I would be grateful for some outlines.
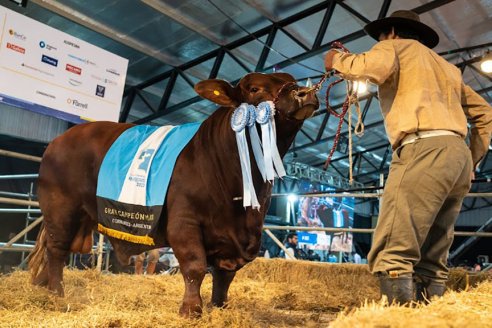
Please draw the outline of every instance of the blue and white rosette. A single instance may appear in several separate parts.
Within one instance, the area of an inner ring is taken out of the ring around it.
[[[260,125],[262,133],[262,138],[264,161],[267,181],[273,181],[276,175],[280,178],[286,175],[286,174],[276,143],[276,130],[274,117],[275,113],[275,104],[271,101],[261,102],[257,107],[256,120]]]
[[[251,206],[255,209],[259,209],[260,205],[257,198],[252,179],[251,166],[248,143],[246,138],[245,129],[250,120],[250,109],[248,104],[244,103],[237,108],[235,110],[231,118],[231,127],[236,133],[236,139],[238,147],[243,183],[243,207]]]

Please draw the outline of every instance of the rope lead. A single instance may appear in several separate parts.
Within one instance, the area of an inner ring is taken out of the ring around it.
[[[340,119],[339,120],[333,144],[327,159],[323,167],[325,171],[330,164],[333,155],[338,145],[344,118],[348,111],[349,114],[348,120],[349,150],[349,183],[353,184],[353,171],[352,148],[353,144],[352,135],[352,123],[351,106],[354,104],[357,112],[357,121],[354,130],[356,136],[361,137],[364,132],[364,125],[362,121],[362,115],[358,99],[357,90],[355,87],[354,82],[340,78],[328,85],[325,100],[328,113]],[[336,112],[330,105],[329,98],[331,88],[337,84],[342,82],[346,80],[347,90],[347,95],[343,103],[341,113]],[[332,44],[333,48],[341,49],[345,53],[349,53],[349,50],[341,43],[337,41]]]

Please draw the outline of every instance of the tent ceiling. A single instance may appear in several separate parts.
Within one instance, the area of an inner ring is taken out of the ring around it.
[[[119,55],[130,60],[122,111],[126,121],[149,122],[153,124],[177,124],[204,120],[217,107],[207,101],[198,99],[192,88],[193,84],[210,76],[235,81],[247,72],[256,70],[270,72],[274,69],[290,73],[302,83],[309,77],[316,83],[323,69],[323,54],[334,40],[341,39],[352,52],[367,51],[376,42],[363,34],[362,29],[366,23],[400,9],[414,9],[421,14],[421,20],[437,30],[441,41],[435,50],[441,52],[485,44],[489,46],[445,55],[453,63],[469,62],[464,71],[464,80],[492,103],[492,78],[479,72],[477,57],[482,55],[491,47],[492,33],[492,1],[486,0],[373,0],[369,1],[351,0],[342,1],[298,0],[139,0],[86,1],[82,0],[29,0],[26,8],[17,7],[13,2],[2,1],[2,5]],[[353,143],[356,179],[364,183],[376,181],[380,172],[386,172],[391,159],[375,89],[371,86],[369,94],[362,97],[361,104],[366,132],[362,138],[354,138]],[[318,167],[322,166],[331,147],[338,120],[325,115],[324,88],[319,94],[323,104],[316,116],[306,121],[285,161],[300,162]],[[328,170],[331,174],[347,176],[348,170],[347,154],[335,152],[333,164]],[[343,100],[344,87],[335,89],[329,103],[336,104]],[[484,175],[492,174],[492,160],[484,163],[481,169]],[[272,50],[265,49],[265,43],[270,45]],[[341,132],[346,135],[346,123]]]

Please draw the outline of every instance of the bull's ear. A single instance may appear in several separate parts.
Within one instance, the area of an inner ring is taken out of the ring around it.
[[[211,79],[209,80],[205,80],[198,83],[194,86],[195,91],[202,97],[211,101],[219,105],[229,107],[237,107],[240,103],[237,99],[236,95],[236,91],[232,85],[226,81],[217,79]]]

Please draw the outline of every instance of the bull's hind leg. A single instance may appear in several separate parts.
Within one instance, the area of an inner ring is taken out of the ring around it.
[[[70,252],[74,245],[82,245],[73,251],[80,252],[85,250],[86,240],[91,240],[91,238],[85,238],[82,232],[87,232],[87,216],[81,214],[76,211],[68,211],[65,205],[65,210],[61,207],[54,207],[59,210],[49,215],[45,215],[46,225],[46,245],[47,261],[48,289],[60,296],[64,296],[63,281],[63,268]],[[79,238],[83,240],[80,244]]]
[[[181,225],[175,230],[168,226],[169,241],[180,264],[180,269],[184,279],[185,285],[185,292],[179,314],[185,317],[193,317],[200,316],[202,312],[202,299],[200,293],[200,288],[205,275],[207,268],[206,256],[201,236],[202,233],[198,226],[191,226]]]
[[[59,296],[64,296],[63,281],[63,269],[65,265],[65,262],[69,254],[70,243],[59,239],[55,236],[48,236],[47,252],[48,266],[48,290],[55,292]]]
[[[234,271],[230,271],[222,270],[218,268],[214,267],[212,272],[213,278],[212,305],[220,307],[223,307],[227,301],[229,287],[235,276],[236,272]]]

